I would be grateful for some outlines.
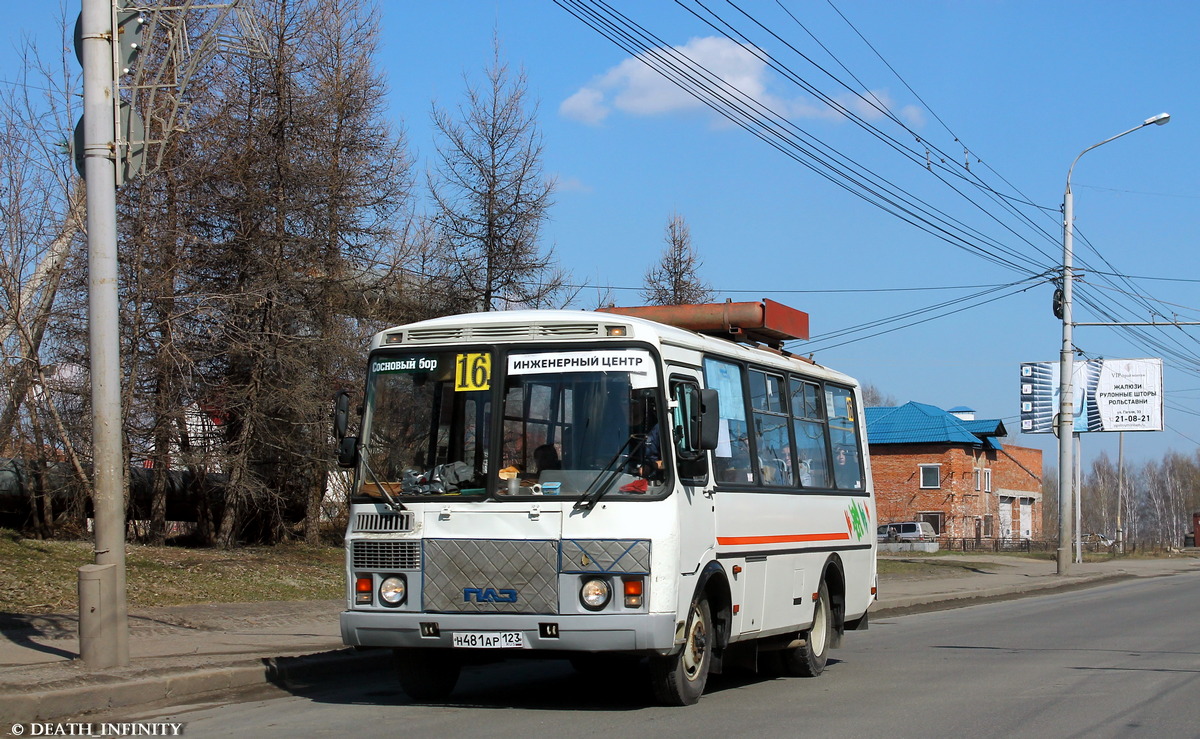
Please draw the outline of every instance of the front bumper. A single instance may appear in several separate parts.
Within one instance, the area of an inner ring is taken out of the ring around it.
[[[592,614],[582,615],[407,613],[352,611],[341,612],[340,623],[343,642],[349,646],[450,648],[453,632],[522,632],[526,650],[599,652],[604,651],[650,651],[666,654],[672,652],[675,646],[676,624],[673,614],[645,614],[623,615]],[[421,624],[437,624],[438,636],[422,636]],[[546,637],[544,624],[555,624],[558,637]]]

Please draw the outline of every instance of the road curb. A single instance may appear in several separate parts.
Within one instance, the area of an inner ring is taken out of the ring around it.
[[[1021,599],[1036,595],[1052,594],[1091,587],[1101,584],[1140,577],[1134,573],[1120,572],[1079,577],[1066,581],[1053,580],[1040,583],[1025,583],[1018,588],[1010,587],[998,587],[994,589],[978,589],[960,594],[942,593],[935,597],[921,596],[893,599],[887,605],[871,610],[872,619],[884,618],[962,608],[985,603]]]
[[[385,668],[391,656],[390,650],[357,651],[350,648],[312,654],[254,659],[195,669],[181,674],[178,667],[154,668],[131,677],[97,674],[84,676],[81,684],[39,689],[0,696],[0,724],[51,720],[110,710],[144,705],[161,700],[198,696],[208,693],[272,684],[288,689],[316,678]]]

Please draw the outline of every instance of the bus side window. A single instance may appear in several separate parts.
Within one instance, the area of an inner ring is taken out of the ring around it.
[[[823,488],[832,487],[829,472],[829,442],[827,436],[827,419],[821,404],[822,395],[820,385],[794,378],[790,378],[792,423],[798,454],[798,475],[801,486]]]
[[[862,489],[862,468],[859,452],[858,428],[853,395],[851,389],[832,386],[826,386],[826,409],[830,434],[833,445],[833,463],[834,481],[838,489]]]
[[[675,456],[679,477],[687,484],[704,484],[708,474],[707,456],[701,442],[701,424],[702,406],[700,389],[696,383],[690,381],[674,380],[671,386],[672,399],[671,420]]]
[[[717,479],[724,482],[752,483],[756,480],[750,460],[749,431],[747,419],[742,367],[736,363],[707,356],[704,360],[705,383],[708,387],[717,390],[719,395],[719,423],[718,442],[714,450],[714,473]]]

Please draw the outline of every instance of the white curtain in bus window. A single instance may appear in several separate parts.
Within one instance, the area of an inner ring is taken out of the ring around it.
[[[707,387],[718,390],[719,398],[720,434],[717,448],[714,453],[717,480],[730,482],[753,482],[753,472],[750,462],[749,442],[742,379],[742,369],[738,364],[706,357],[704,364]]]
[[[832,487],[829,472],[829,451],[826,430],[826,419],[821,406],[822,395],[818,385],[792,378],[790,382],[791,396],[791,412],[798,456],[797,469],[800,485],[807,487]]]
[[[857,429],[856,411],[853,396],[850,389],[826,386],[826,399],[830,436],[833,448],[834,481],[839,489],[860,489],[862,485],[862,478]]]
[[[758,470],[763,484],[789,486],[794,485],[788,424],[782,388],[784,383],[781,377],[750,369],[749,380],[754,433],[758,462]]]

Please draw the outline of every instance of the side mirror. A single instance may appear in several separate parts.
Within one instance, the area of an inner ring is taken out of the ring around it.
[[[349,468],[356,466],[358,453],[357,446],[357,437],[351,436],[345,436],[340,439],[338,447],[337,460],[340,467]]]
[[[335,406],[333,420],[335,438],[340,440],[345,438],[348,429],[350,394],[348,390],[339,390],[335,395]]]
[[[700,391],[701,409],[700,436],[700,450],[712,450],[718,447],[720,424],[718,391],[714,389],[703,389]]]

